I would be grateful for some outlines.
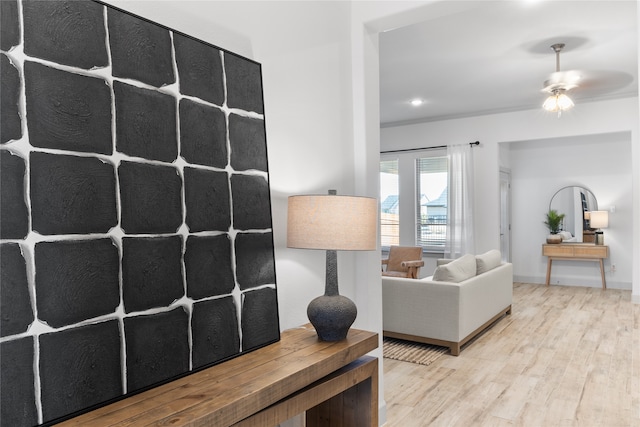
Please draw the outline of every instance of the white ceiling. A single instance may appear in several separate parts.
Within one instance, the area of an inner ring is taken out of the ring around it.
[[[578,109],[580,102],[638,96],[638,17],[636,0],[614,1],[529,0],[475,1],[448,1],[451,11],[429,21],[380,33],[380,93],[381,125],[385,126],[539,108],[546,97],[541,91],[544,82],[555,69],[555,54],[550,46],[561,41],[567,45],[560,56],[560,70],[578,69],[583,76],[581,86],[568,92]],[[411,106],[410,101],[415,98],[423,99],[425,103],[418,107]]]

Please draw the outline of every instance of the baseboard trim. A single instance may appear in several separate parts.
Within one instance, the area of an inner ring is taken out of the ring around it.
[[[551,286],[555,285],[570,286],[578,286],[598,288],[602,288],[602,283],[599,276],[593,279],[581,277],[564,277],[560,276],[556,277],[552,274]],[[514,275],[513,280],[515,282],[519,282],[545,285],[545,278],[536,276],[524,276]],[[611,289],[632,290],[632,286],[631,282],[613,281],[608,278],[606,280],[607,288]]]
[[[386,401],[382,401],[384,402],[379,406],[379,426],[383,426],[386,424],[387,420],[387,410]]]

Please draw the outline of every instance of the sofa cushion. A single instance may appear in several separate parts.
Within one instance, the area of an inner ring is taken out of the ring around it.
[[[476,274],[478,275],[483,273],[489,271],[498,266],[502,263],[501,258],[501,254],[499,250],[491,250],[480,255],[476,255]]]
[[[433,277],[433,281],[439,281],[459,283],[476,275],[476,260],[474,256],[470,254],[466,254],[461,257],[444,265],[441,265],[436,268]]]

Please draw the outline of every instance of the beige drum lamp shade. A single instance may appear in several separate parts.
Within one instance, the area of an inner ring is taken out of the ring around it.
[[[609,219],[608,215],[608,211],[590,211],[590,224],[591,228],[600,229],[604,228],[608,228]]]
[[[297,195],[288,198],[287,246],[293,248],[333,250],[375,250],[377,246],[377,200],[373,198],[352,196],[332,195]]]

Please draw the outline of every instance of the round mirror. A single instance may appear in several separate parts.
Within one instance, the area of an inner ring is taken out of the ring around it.
[[[568,186],[562,188],[555,193],[550,201],[549,210],[555,210],[560,214],[565,215],[562,226],[563,242],[586,242],[590,243],[595,241],[594,231],[589,226],[589,212],[598,210],[597,201],[592,192],[586,188],[578,186]]]

